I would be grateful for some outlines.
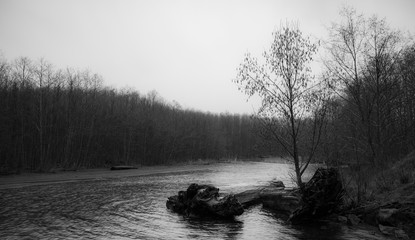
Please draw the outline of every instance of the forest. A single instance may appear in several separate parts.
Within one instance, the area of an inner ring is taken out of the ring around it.
[[[257,125],[254,119],[247,115],[216,114],[181,108],[177,103],[167,103],[155,91],[142,95],[131,89],[119,90],[105,87],[100,76],[86,71],[54,69],[52,65],[44,60],[34,61],[23,57],[10,62],[3,59],[0,66],[0,164],[2,173],[10,173],[24,171],[49,171],[53,169],[70,169],[106,167],[116,164],[143,165],[169,164],[182,161],[202,159],[239,158],[247,158],[256,156],[261,153],[256,149],[259,137],[255,134]]]

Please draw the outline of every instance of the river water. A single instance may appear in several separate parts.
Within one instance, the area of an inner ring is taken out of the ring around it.
[[[286,186],[293,186],[290,175],[290,165],[272,163],[256,162],[246,162],[234,164],[214,164],[203,170],[175,173],[168,173],[145,176],[122,177],[113,179],[72,182],[23,187],[0,190],[0,239],[358,239],[362,236],[360,231],[336,224],[318,223],[308,226],[292,226],[279,219],[275,214],[264,209],[260,206],[254,207],[232,220],[205,220],[183,217],[166,209],[165,203],[168,197],[177,193],[177,191],[186,189],[189,183],[212,184],[220,188],[220,191],[228,193],[241,191],[262,185],[276,177],[284,182]],[[369,239],[382,239],[372,233],[363,231],[363,235],[369,235]]]

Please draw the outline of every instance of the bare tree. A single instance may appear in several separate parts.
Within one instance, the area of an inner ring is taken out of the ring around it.
[[[321,128],[325,112],[322,107],[322,94],[317,94],[316,91],[320,85],[316,84],[311,74],[310,64],[317,50],[318,44],[311,41],[309,37],[304,36],[297,26],[288,24],[272,34],[273,38],[270,50],[263,53],[264,60],[262,63],[257,59],[247,54],[238,71],[237,77],[234,81],[238,84],[238,88],[250,97],[256,94],[262,98],[262,104],[257,114],[263,123],[267,130],[293,160],[295,168],[297,185],[302,187],[302,176],[313,157],[320,140]],[[306,128],[311,126],[315,131],[311,131],[311,144],[304,143],[308,141]],[[313,119],[314,124],[306,124],[306,119]],[[305,145],[310,147],[307,152]]]
[[[331,132],[331,139],[336,134],[337,143],[336,154],[346,162],[351,164],[354,170],[351,183],[356,185],[356,194],[352,194],[357,202],[364,200],[368,184],[371,180],[368,170],[381,172],[393,159],[398,159],[400,154],[406,154],[408,150],[407,133],[411,129],[406,122],[405,106],[402,101],[408,90],[402,87],[406,74],[400,69],[403,65],[400,61],[407,43],[402,33],[390,28],[387,24],[385,19],[381,19],[376,16],[368,17],[358,13],[353,8],[345,7],[339,12],[342,18],[337,22],[332,24],[329,30],[329,38],[326,43],[327,57],[324,62],[329,76],[328,81],[330,87],[337,96],[337,101],[339,105],[339,110],[332,122],[337,130]]]
[[[363,157],[374,165],[379,161],[383,162],[387,156],[388,148],[393,142],[397,142],[399,136],[389,129],[396,120],[393,116],[393,107],[399,94],[399,80],[397,72],[400,53],[403,48],[402,36],[399,31],[394,31],[388,27],[385,20],[375,17],[367,18],[357,13],[355,9],[346,7],[340,13],[342,20],[338,23],[333,23],[329,30],[330,36],[327,42],[328,58],[324,61],[330,76],[329,85],[349,107],[348,115],[351,121],[359,124],[352,124],[355,128],[357,134],[349,136],[353,141],[355,151],[362,152]]]
[[[39,170],[45,170],[42,168],[46,167],[47,155],[45,144],[46,136],[45,129],[47,124],[46,121],[45,101],[46,99],[45,95],[50,83],[50,77],[52,70],[52,66],[43,59],[40,59],[38,63],[34,67],[33,71],[34,71],[34,81],[35,86],[38,90],[38,100],[35,105],[37,112],[37,120],[34,124],[38,132],[39,140],[38,144],[39,152]]]

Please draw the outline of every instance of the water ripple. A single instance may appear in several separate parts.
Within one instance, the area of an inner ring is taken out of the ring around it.
[[[276,177],[284,181],[287,186],[293,185],[286,165],[270,163],[243,163],[238,165],[222,164],[212,166],[209,171],[200,171],[132,177],[82,182],[70,182],[59,184],[33,186],[21,188],[0,190],[0,239],[160,239],[347,239],[353,236],[353,232],[337,227],[326,228],[322,230],[318,227],[302,228],[295,228],[286,224],[272,213],[264,210],[259,206],[251,209],[233,220],[204,220],[180,216],[166,209],[165,204],[167,197],[176,194],[178,190],[185,189],[192,182],[213,184],[219,187],[223,192],[236,192],[257,186]]]

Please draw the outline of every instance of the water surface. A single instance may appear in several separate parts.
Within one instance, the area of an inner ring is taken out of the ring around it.
[[[221,192],[237,192],[263,185],[270,180],[277,177],[284,182],[286,186],[293,186],[289,171],[289,165],[272,163],[254,162],[232,164],[216,164],[209,166],[208,170],[161,174],[146,176],[125,177],[113,179],[72,182],[0,190],[0,239],[163,239],[356,239],[362,233],[354,229],[334,224],[317,223],[312,226],[295,227],[285,223],[273,213],[263,209],[259,206],[250,209],[233,220],[206,220],[183,217],[166,209],[165,203],[168,197],[176,194],[178,190],[185,190],[190,183],[212,184],[220,188]],[[378,239],[372,233],[362,232],[373,237],[368,239]]]

